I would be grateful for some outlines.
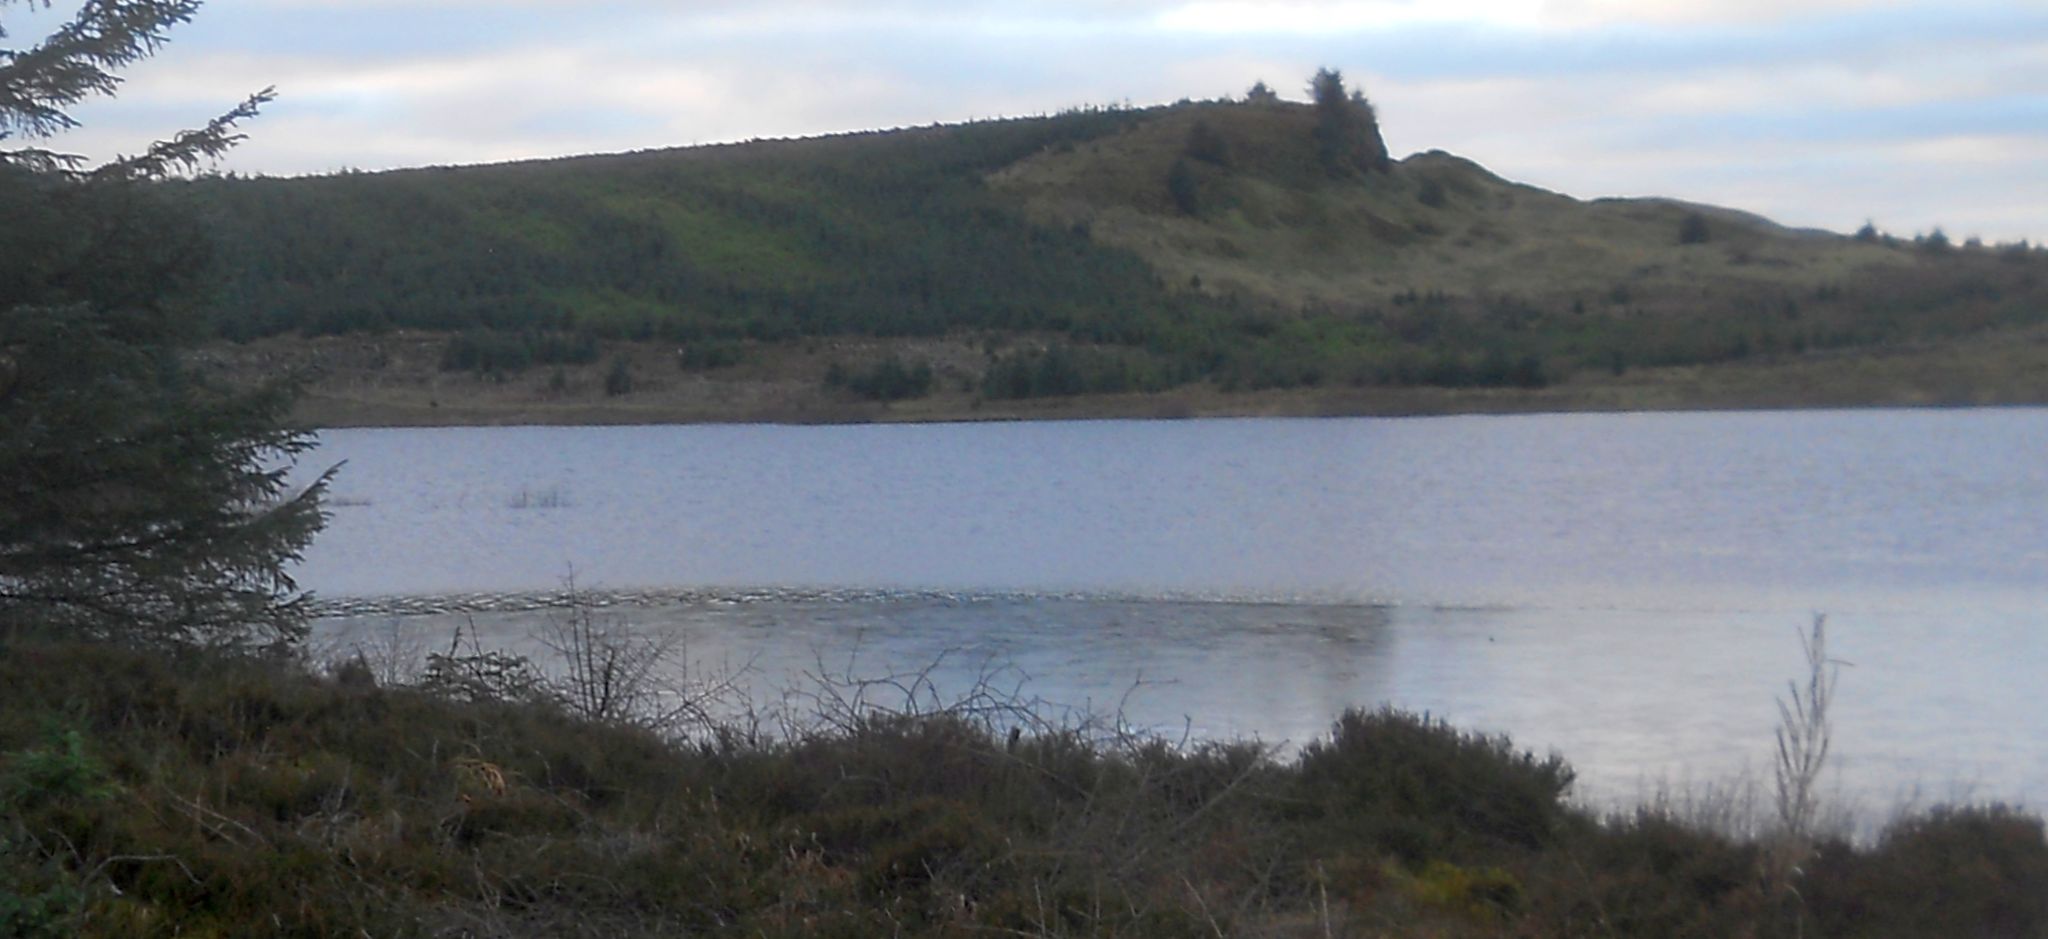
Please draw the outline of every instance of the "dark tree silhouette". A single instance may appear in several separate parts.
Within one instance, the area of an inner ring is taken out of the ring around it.
[[[325,520],[319,501],[328,476],[294,490],[287,471],[311,440],[280,423],[293,395],[286,383],[246,391],[215,387],[187,364],[183,344],[197,333],[192,299],[206,268],[205,238],[162,200],[156,180],[205,165],[241,139],[235,128],[271,96],[261,92],[202,127],[101,166],[45,146],[76,125],[67,108],[118,88],[117,70],[161,49],[169,28],[192,18],[197,1],[95,0],[33,47],[0,50],[0,140],[24,143],[0,154],[0,384],[0,627],[135,641],[222,644],[288,641],[303,635],[306,606],[286,570]]]
[[[1340,177],[1358,172],[1384,172],[1391,168],[1391,162],[1379,129],[1375,111],[1360,92],[1347,92],[1341,73],[1336,69],[1322,68],[1312,77],[1309,88],[1317,117],[1315,131],[1319,158],[1327,172]]]

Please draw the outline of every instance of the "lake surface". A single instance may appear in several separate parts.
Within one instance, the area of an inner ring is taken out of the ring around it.
[[[2048,724],[2036,692],[2048,646],[2048,409],[2013,409],[816,427],[748,426],[355,430],[325,432],[309,466],[348,461],[334,487],[334,518],[299,569],[300,582],[327,598],[433,598],[356,604],[320,626],[330,642],[402,635],[438,643],[472,615],[489,641],[518,647],[541,616],[521,598],[562,588],[565,578],[619,601],[606,615],[685,637],[692,659],[708,668],[748,664],[751,687],[772,692],[820,671],[862,677],[926,668],[948,688],[993,676],[1045,701],[1111,711],[1144,728],[1296,744],[1315,737],[1343,707],[1395,703],[1566,754],[1592,801],[1626,801],[1664,782],[1689,787],[1769,774],[1776,697],[1803,668],[1797,636],[1823,611],[1841,671],[1833,787],[1865,807],[1960,797],[2037,801],[2048,793]]]

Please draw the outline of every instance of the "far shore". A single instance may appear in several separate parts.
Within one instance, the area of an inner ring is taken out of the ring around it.
[[[1633,399],[1625,394],[1597,394],[1419,389],[1390,392],[1221,392],[1206,390],[1139,395],[1094,395],[1020,402],[907,402],[890,405],[833,402],[760,408],[722,408],[685,402],[521,403],[463,401],[425,406],[398,402],[309,395],[294,412],[294,420],[305,426],[324,428],[768,424],[791,425],[900,424],[1097,420],[1158,420],[1266,418],[1426,417],[1488,415],[2048,406],[2048,395],[2013,398],[1970,396],[1951,399],[1917,394],[1869,397],[1777,397],[1766,395],[1671,395]]]
[[[973,382],[980,351],[959,340],[845,341],[790,348],[764,347],[750,363],[707,373],[677,369],[674,348],[657,343],[616,343],[599,363],[560,368],[536,367],[511,376],[487,376],[438,369],[440,337],[404,333],[378,337],[278,338],[238,346],[218,345],[201,354],[215,371],[236,382],[297,373],[309,379],[293,418],[302,425],[327,428],[545,425],[925,423],[1040,420],[1441,416],[1445,415],[2048,405],[2048,329],[1879,353],[1829,353],[1711,365],[1582,372],[1544,388],[1326,387],[1232,392],[1200,383],[1155,393],[996,400],[981,397]],[[829,362],[870,360],[891,355],[933,363],[941,378],[927,397],[887,403],[868,401],[825,387],[820,378]],[[636,379],[627,394],[605,395],[602,374],[610,361],[629,361]]]

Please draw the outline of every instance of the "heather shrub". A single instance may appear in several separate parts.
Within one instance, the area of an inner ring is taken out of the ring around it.
[[[1941,807],[1892,823],[1871,851],[1859,852],[1839,843],[1827,847],[1813,865],[1804,891],[1814,915],[1826,935],[2015,937],[2048,935],[2048,845],[2041,818],[2004,805]]]
[[[1533,849],[1549,844],[1565,820],[1563,799],[1575,776],[1563,759],[1516,751],[1506,738],[1461,731],[1442,721],[1388,709],[1373,711],[1348,710],[1336,723],[1330,740],[1313,742],[1302,750],[1296,786],[1310,816],[1320,818],[1326,838],[1374,843],[1414,864],[1456,849],[1506,846]]]

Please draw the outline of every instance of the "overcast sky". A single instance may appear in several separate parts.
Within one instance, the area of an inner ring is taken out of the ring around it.
[[[1051,112],[1071,106],[1240,95],[1258,79],[1296,99],[1317,66],[1335,66],[1374,100],[1395,154],[1440,148],[1471,158],[1508,177],[1579,196],[1665,195],[1747,209],[1796,225],[1851,231],[1868,219],[1905,236],[1940,226],[1954,238],[2048,240],[2048,0],[1299,0],[1040,0],[687,0],[574,3],[510,0],[214,0],[153,60],[132,69],[120,96],[76,109],[86,127],[59,139],[58,148],[106,157],[203,121],[257,88],[274,84],[281,94],[222,168],[269,175],[480,162],[834,132]],[[15,47],[49,16],[0,3]]]

